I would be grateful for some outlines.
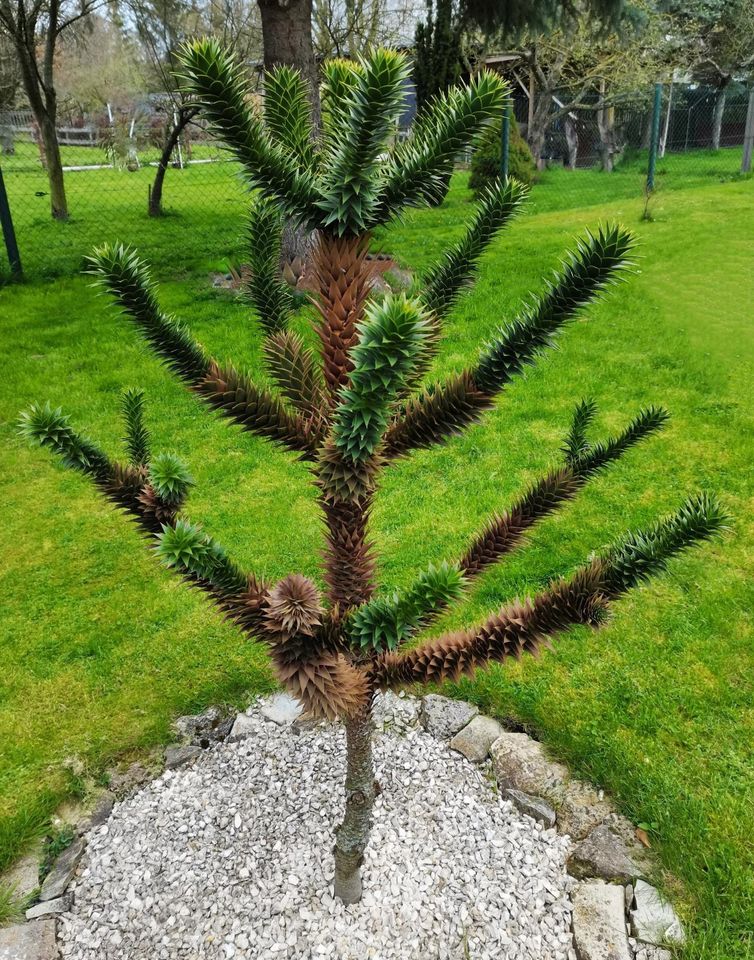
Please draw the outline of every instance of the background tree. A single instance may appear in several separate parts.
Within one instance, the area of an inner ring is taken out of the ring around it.
[[[710,143],[713,149],[719,149],[727,93],[732,79],[748,77],[751,71],[750,65],[754,51],[754,2],[749,0],[662,0],[661,9],[667,14],[666,45],[677,69],[692,76],[696,81],[711,86],[715,92]]]
[[[376,46],[404,46],[410,43],[417,19],[423,11],[423,0],[339,0],[314,0],[313,9],[314,44],[318,58],[337,57],[356,58],[360,52]]]
[[[311,137],[311,113],[301,77],[283,66],[266,79],[265,122],[251,107],[243,68],[213,40],[193,42],[182,54],[188,81],[215,130],[234,150],[259,198],[248,223],[253,269],[247,291],[263,336],[267,369],[277,388],[263,387],[246,374],[211,357],[180,322],[161,310],[147,267],[132,250],[105,244],[92,257],[92,271],[162,360],[193,392],[236,423],[287,448],[309,467],[325,526],[324,595],[316,582],[296,572],[273,584],[240,568],[211,536],[189,521],[182,510],[191,484],[187,470],[175,456],[151,452],[139,392],[124,395],[127,460],[118,463],[74,430],[62,412],[37,404],[21,418],[23,432],[90,477],[105,496],[135,518],[165,564],[214,600],[245,632],[266,644],[280,680],[311,714],[345,721],[347,760],[344,819],[335,833],[335,894],[348,903],[361,898],[360,872],[377,790],[372,757],[371,707],[377,691],[413,683],[441,682],[523,653],[537,653],[555,635],[575,626],[604,624],[611,602],[659,570],[684,546],[711,537],[726,521],[713,497],[694,496],[674,515],[613,544],[529,600],[510,602],[479,625],[415,644],[416,635],[471,582],[514,550],[537,520],[574,498],[587,481],[664,424],[667,414],[657,407],[639,411],[622,432],[598,442],[588,438],[595,403],[579,403],[564,441],[561,461],[523,493],[508,511],[494,514],[457,560],[428,568],[401,594],[378,591],[375,549],[368,522],[380,474],[415,449],[434,447],[481,418],[507,386],[630,265],[632,238],[622,227],[608,226],[582,240],[539,294],[526,300],[515,318],[493,336],[467,370],[423,387],[445,318],[475,273],[479,256],[520,207],[527,190],[512,179],[485,192],[462,238],[424,276],[416,294],[371,298],[370,233],[407,207],[433,201],[457,153],[477,137],[505,106],[506,86],[498,76],[484,71],[433,101],[406,141],[389,145],[404,103],[406,58],[383,49],[354,64],[337,59],[324,67],[322,142],[315,146]],[[315,328],[321,347],[318,357],[290,326],[292,297],[275,270],[281,223],[287,215],[317,231]]]
[[[191,0],[128,0],[138,35],[151,68],[153,88],[158,95],[153,99],[166,117],[156,173],[149,192],[148,211],[151,216],[161,216],[165,174],[180,139],[199,111],[196,103],[182,88],[177,77],[179,65],[176,58],[179,47],[188,37],[203,34],[217,36],[226,46],[232,46],[243,61],[258,57],[261,45],[259,23],[254,6],[245,0],[210,0],[201,6]]]
[[[463,25],[452,0],[428,0],[426,18],[417,25],[415,32],[413,74],[418,110],[422,109],[432,97],[446,90],[460,79],[462,71],[462,41]]]
[[[24,89],[40,133],[43,146],[50,192],[51,212],[54,219],[67,219],[68,213],[61,156],[57,133],[58,101],[55,79],[55,60],[59,37],[104,4],[105,0],[34,0],[28,4],[23,0],[0,0],[0,31],[13,43]]]
[[[587,2],[579,5],[577,12],[556,29],[540,32],[529,31],[522,36],[519,52],[530,78],[529,90],[531,99],[526,137],[537,165],[544,166],[547,131],[557,120],[566,120],[578,110],[595,112],[598,117],[602,149],[602,167],[611,171],[618,148],[613,108],[616,104],[634,101],[638,91],[646,89],[657,79],[661,52],[659,40],[664,20],[647,4],[635,5],[617,28],[609,29],[609,24],[596,19]]]
[[[11,124],[5,120],[4,114],[15,106],[19,90],[21,86],[21,76],[19,66],[14,47],[8,36],[0,32],[0,150],[3,154],[12,155],[15,151],[13,128]]]

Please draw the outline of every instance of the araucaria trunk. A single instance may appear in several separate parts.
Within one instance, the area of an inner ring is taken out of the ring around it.
[[[336,832],[334,894],[345,903],[355,903],[361,899],[362,891],[361,868],[371,828],[374,801],[379,792],[379,787],[375,779],[372,749],[371,709],[367,708],[357,716],[345,722],[347,749],[347,768],[345,788],[346,809],[344,818]]]

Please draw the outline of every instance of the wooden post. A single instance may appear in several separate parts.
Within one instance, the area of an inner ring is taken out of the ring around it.
[[[741,169],[741,173],[750,173],[752,169],[752,155],[754,152],[754,82],[749,93],[748,105],[745,128],[743,155]]]
[[[0,169],[0,220],[12,276],[18,280],[22,275],[22,265],[18,248],[8,199],[1,168]]]

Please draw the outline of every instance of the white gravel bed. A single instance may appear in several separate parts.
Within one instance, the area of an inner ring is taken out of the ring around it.
[[[565,868],[569,840],[523,816],[499,796],[488,774],[419,728],[394,729],[375,737],[376,771],[383,790],[375,806],[375,824],[364,868],[364,897],[358,905],[345,906],[331,897],[333,830],[341,814],[345,735],[338,725],[305,729],[281,728],[254,711],[251,736],[240,742],[223,744],[206,752],[192,768],[168,771],[134,797],[116,806],[110,821],[91,835],[70,912],[62,916],[58,932],[63,960],[225,960],[236,957],[251,960],[367,960],[567,960],[574,957],[570,927],[570,881]]]

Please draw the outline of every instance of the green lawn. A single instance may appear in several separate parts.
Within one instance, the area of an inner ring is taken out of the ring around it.
[[[485,257],[481,282],[450,320],[435,372],[457,371],[556,261],[571,237],[587,223],[616,216],[637,229],[641,240],[639,273],[564,335],[560,347],[509,389],[486,421],[441,449],[417,453],[386,475],[374,519],[383,583],[403,585],[427,562],[455,557],[484,519],[554,461],[574,403],[587,394],[599,400],[599,430],[616,429],[646,402],[665,403],[674,415],[669,429],[629,455],[533,534],[529,548],[483,578],[465,604],[440,626],[468,624],[511,597],[536,589],[626,528],[670,509],[687,493],[703,487],[719,491],[737,522],[727,540],[675,562],[669,574],[618,604],[613,622],[602,632],[574,631],[541,659],[489,670],[458,690],[487,710],[529,726],[577,771],[609,790],[629,817],[648,826],[690,931],[686,960],[738,960],[752,955],[754,922],[754,657],[751,622],[754,605],[754,484],[750,476],[754,438],[754,331],[750,320],[754,291],[754,184],[745,182],[661,193],[652,223],[639,222],[638,199],[523,216]],[[320,529],[304,467],[277,450],[213,418],[167,374],[80,277],[5,289],[2,309],[7,368],[0,391],[3,622],[0,696],[0,860],[8,863],[68,793],[82,787],[63,766],[66,757],[80,757],[93,780],[116,758],[166,740],[171,716],[217,701],[236,703],[272,683],[264,656],[148,556],[134,528],[95,497],[89,484],[18,441],[12,425],[19,409],[38,397],[61,405],[112,454],[118,449],[117,395],[129,384],[146,388],[156,445],[182,453],[197,480],[187,512],[216,535],[242,564],[274,578],[296,569],[316,577]],[[257,367],[258,337],[244,307],[206,283],[219,251],[202,261],[187,223],[180,228],[194,259],[191,271],[178,256],[157,258],[167,306],[181,315],[212,352]],[[412,267],[426,265],[455,236],[471,209],[459,177],[444,208],[414,215],[378,240]]]
[[[84,256],[104,238],[129,240],[156,262],[173,264],[177,269],[204,262],[210,255],[221,262],[238,254],[247,194],[234,161],[196,164],[181,170],[170,168],[166,174],[163,199],[164,216],[156,220],[147,215],[148,192],[156,171],[146,165],[136,172],[109,169],[69,171],[64,175],[71,219],[64,223],[51,221],[48,183],[31,144],[19,144],[16,156],[0,158],[25,272],[32,279],[67,276],[81,268]],[[594,169],[568,170],[558,165],[539,173],[528,212],[532,213],[594,207],[621,200],[642,204],[647,165],[646,151],[629,155],[609,175]],[[664,196],[672,191],[740,179],[741,147],[670,154],[658,161],[654,207],[662,205]],[[108,161],[98,148],[64,147],[64,163],[92,163]],[[198,144],[194,153],[199,160],[209,148]],[[0,283],[7,270],[4,256],[0,256]],[[600,214],[589,209],[589,220]]]

